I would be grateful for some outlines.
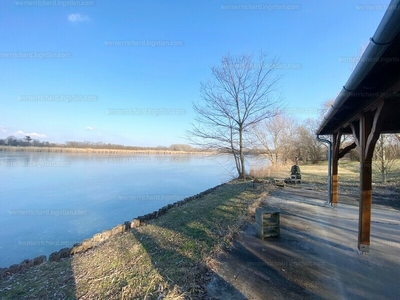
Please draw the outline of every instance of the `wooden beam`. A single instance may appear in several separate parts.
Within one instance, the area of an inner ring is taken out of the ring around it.
[[[339,151],[339,159],[344,157],[344,155],[345,155],[353,149],[357,147],[356,143],[354,141],[353,143],[347,146],[343,149]]]
[[[385,102],[381,100],[378,104],[377,108],[374,115],[371,131],[366,142],[366,148],[367,150],[366,155],[367,157],[372,159],[374,148],[377,141],[378,140],[382,130],[382,126],[384,122],[385,117],[387,113],[387,108],[385,111]]]
[[[350,126],[353,133],[353,137],[356,144],[360,152],[360,123],[359,119],[356,120],[350,123]]]

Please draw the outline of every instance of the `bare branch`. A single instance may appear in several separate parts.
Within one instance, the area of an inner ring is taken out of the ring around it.
[[[280,108],[281,99],[277,93],[277,86],[280,76],[273,76],[277,60],[273,59],[267,64],[267,56],[261,52],[257,62],[249,55],[233,56],[229,54],[221,58],[221,66],[214,66],[211,70],[212,80],[201,84],[200,92],[203,102],[192,104],[196,115],[195,120],[196,124],[187,134],[189,140],[196,145],[215,149],[225,153],[229,153],[233,155],[238,173],[240,179],[245,177],[244,155],[245,141],[255,125],[260,122],[276,115]]]

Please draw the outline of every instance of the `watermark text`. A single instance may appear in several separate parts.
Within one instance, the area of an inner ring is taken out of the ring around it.
[[[162,115],[183,115],[187,112],[183,109],[169,109],[162,108],[158,109],[108,109],[106,110],[106,114],[111,115],[151,115],[155,116]]]
[[[8,215],[23,216],[73,216],[87,215],[89,211],[73,210],[10,210]]]
[[[0,58],[10,58],[15,59],[19,58],[26,59],[32,58],[35,59],[44,59],[65,58],[71,58],[72,54],[68,52],[25,52],[15,51],[13,52],[0,52]]]

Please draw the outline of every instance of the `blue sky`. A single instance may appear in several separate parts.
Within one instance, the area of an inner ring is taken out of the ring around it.
[[[353,62],[374,33],[390,1],[377,0],[351,1],[277,1],[209,0],[205,1],[183,0],[138,1],[128,0],[68,1],[7,1],[0,2],[0,137],[30,135],[35,138],[52,142],[63,142],[69,140],[118,143],[128,145],[153,146],[187,142],[183,139],[193,120],[192,101],[199,100],[200,82],[211,78],[210,67],[219,64],[221,57],[229,52],[235,55],[256,54],[262,49],[273,57],[279,57],[280,63],[277,73],[283,75],[280,85],[283,98],[289,112],[300,119],[317,116],[322,103],[335,97],[347,80],[354,66]],[[110,113],[110,110],[130,110],[124,114]]]

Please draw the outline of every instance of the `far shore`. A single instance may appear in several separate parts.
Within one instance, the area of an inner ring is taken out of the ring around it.
[[[206,151],[180,151],[159,149],[137,149],[133,150],[123,149],[104,149],[82,148],[53,147],[41,147],[29,146],[25,147],[17,146],[0,146],[0,151],[19,152],[37,152],[60,153],[83,153],[96,154],[162,154],[191,155],[206,155],[217,154],[216,152]]]

